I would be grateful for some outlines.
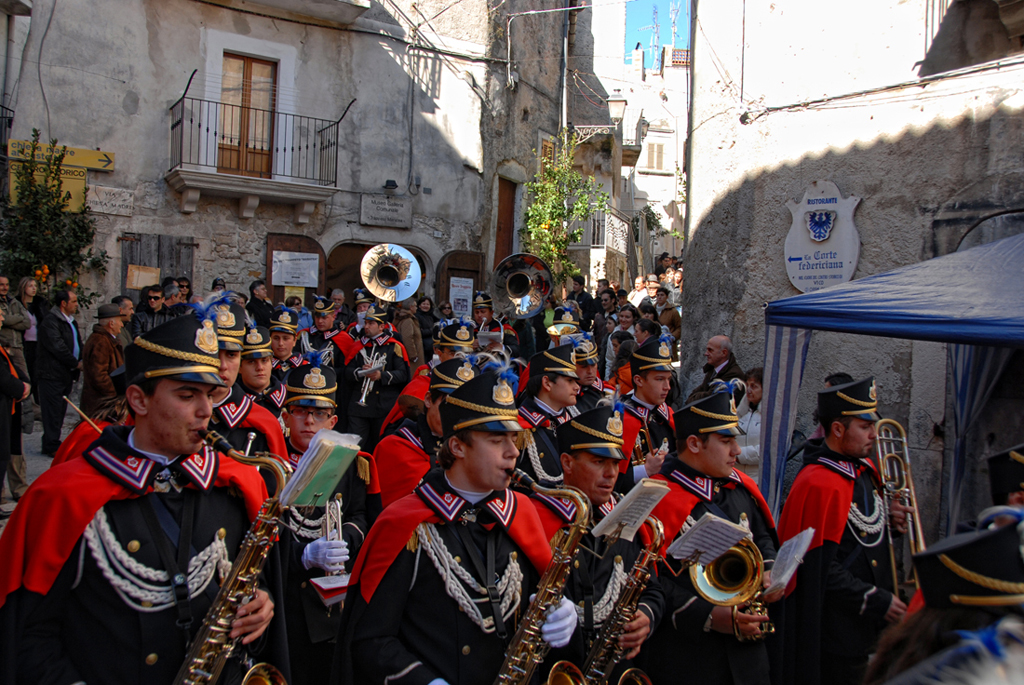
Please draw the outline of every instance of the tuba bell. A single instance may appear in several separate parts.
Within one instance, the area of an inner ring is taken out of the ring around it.
[[[491,289],[493,293],[493,309],[496,315],[505,316],[511,319],[531,318],[543,309],[545,300],[553,291],[553,280],[551,272],[545,262],[535,255],[524,253],[516,253],[502,260],[495,269],[491,282]]]
[[[774,626],[769,622],[761,623],[761,635],[748,638],[742,636],[735,619],[739,606],[749,602],[747,613],[767,616],[767,609],[762,599],[763,558],[760,551],[750,538],[745,538],[728,550],[721,556],[709,564],[694,564],[689,570],[691,581],[696,591],[706,600],[718,606],[732,607],[734,634],[739,641],[763,639],[766,635],[774,632]]]
[[[369,249],[362,259],[360,266],[360,276],[367,289],[378,299],[387,302],[400,302],[414,295],[420,284],[422,277],[420,266],[414,255],[404,247],[392,244],[379,244]]]

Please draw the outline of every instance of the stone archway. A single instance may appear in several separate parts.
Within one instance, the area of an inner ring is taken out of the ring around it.
[[[340,288],[345,291],[347,304],[351,307],[353,300],[351,293],[356,288],[365,288],[360,276],[360,264],[367,251],[377,243],[353,241],[347,241],[334,246],[327,257],[325,281],[326,292],[328,296],[333,289]],[[413,253],[419,263],[423,277],[417,293],[430,292],[429,283],[431,273],[428,269],[430,264],[420,250],[412,247],[403,245]]]

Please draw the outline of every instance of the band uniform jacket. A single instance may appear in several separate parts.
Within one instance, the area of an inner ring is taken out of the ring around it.
[[[119,342],[102,326],[95,324],[82,352],[83,370],[83,380],[81,402],[81,409],[87,415],[92,415],[103,400],[116,397],[117,392],[109,375],[124,363],[124,354]]]
[[[265,486],[254,470],[205,448],[166,467],[133,450],[126,441],[133,427],[111,426],[79,457],[46,471],[28,490],[0,540],[0,557],[6,560],[0,573],[0,620],[4,638],[1,682],[147,684],[171,683],[185,659],[187,634],[176,624],[184,618],[190,636],[195,636],[218,591],[219,573],[226,571],[266,496]],[[187,518],[192,518],[188,569],[191,594],[185,613],[179,613],[158,546],[159,534],[175,549]],[[283,621],[274,620],[264,635],[247,650],[258,660],[272,663],[289,676]],[[261,584],[275,602],[280,599],[280,557],[272,549]],[[224,674],[239,679],[241,664],[232,659]],[[151,506],[155,516],[154,529],[147,524],[144,509]]]
[[[492,318],[482,326],[481,331],[486,332],[502,332],[502,345],[509,354],[510,358],[515,359],[520,356],[520,343],[518,335],[510,325],[495,318]]]
[[[867,460],[856,461],[832,451],[825,445],[807,445],[802,468],[795,481],[780,517],[779,536],[784,542],[810,526],[815,528],[815,535],[795,578],[787,590],[784,615],[784,682],[816,685],[820,680],[820,664],[830,654],[846,656],[865,656],[873,651],[879,633],[885,625],[884,617],[891,602],[893,587],[882,492],[874,466]]]
[[[637,661],[655,685],[676,683],[681,672],[694,682],[768,685],[769,681],[769,659],[765,641],[740,642],[732,635],[704,629],[714,605],[699,596],[690,581],[688,569],[683,569],[677,559],[667,558],[658,563],[658,575],[666,596],[665,615],[658,628],[645,643]],[[676,537],[708,512],[748,526],[755,544],[761,552],[765,570],[770,570],[776,557],[777,543],[773,519],[763,497],[751,479],[735,469],[728,478],[712,480],[670,454],[656,479],[668,483],[670,491],[652,512],[665,526],[665,549]]]
[[[250,455],[262,452],[268,452],[283,462],[287,459],[287,447],[280,422],[267,410],[255,403],[252,397],[245,393],[240,383],[236,382],[227,398],[220,404],[213,408],[213,414],[209,423],[209,429],[217,432],[229,442],[235,449]],[[268,489],[272,495],[277,483],[270,472],[261,471]],[[255,434],[250,444],[249,438],[250,432]]]
[[[529,430],[525,445],[521,450],[517,468],[521,469],[543,487],[559,486],[562,482],[562,470],[556,434],[557,426],[571,418],[567,409],[554,416],[539,406],[535,398],[525,396],[520,406],[518,420],[521,426]]]
[[[427,685],[439,677],[453,685],[492,683],[503,662],[508,640],[513,636],[539,578],[551,560],[551,551],[535,508],[526,496],[508,489],[495,491],[474,506],[453,491],[440,469],[431,470],[416,491],[388,507],[374,525],[358,558],[346,601],[344,639],[339,641],[334,679],[347,684],[384,683],[391,685]],[[506,638],[496,634],[485,581],[477,570],[461,536],[466,535],[485,566],[492,563]]]
[[[275,357],[272,362],[272,375],[283,383],[289,371],[294,368],[308,364],[308,362],[301,355],[293,354],[285,360],[280,360]]]
[[[440,438],[431,432],[425,414],[421,414],[416,420],[404,419],[397,430],[383,438],[377,445],[374,451],[374,459],[377,465],[380,478],[382,505],[385,507],[411,493],[429,469],[438,465],[436,459]]]
[[[576,409],[580,414],[595,408],[602,399],[610,399],[614,393],[614,386],[599,379],[594,384],[582,386],[580,392],[577,396]]]
[[[286,396],[286,389],[284,383],[272,374],[270,378],[270,383],[268,387],[262,391],[257,391],[253,390],[244,384],[240,377],[236,382],[235,386],[241,386],[242,390],[253,399],[256,404],[265,409],[276,419],[280,417]]]
[[[348,385],[349,394],[348,413],[353,416],[366,417],[385,417],[394,405],[402,389],[410,379],[410,373],[407,356],[403,346],[388,333],[384,333],[373,340],[362,338],[360,342],[366,355],[366,360],[361,353],[355,354],[345,369],[345,378]],[[366,361],[376,355],[384,355],[384,366],[379,379],[373,382],[365,401],[365,407],[357,402],[361,396],[364,379],[357,376],[356,372],[362,368]]]
[[[611,618],[615,606],[637,559],[650,540],[649,529],[645,526],[640,529],[632,541],[621,538],[609,547],[604,537],[595,538],[590,531],[614,509],[615,499],[600,506],[592,506],[592,521],[579,546],[565,590],[565,596],[577,606],[578,628],[571,643],[558,654],[583,669],[586,658],[605,622]],[[535,493],[532,498],[549,539],[553,537],[557,530],[572,523],[576,514],[576,507],[571,501],[545,494]],[[665,598],[654,568],[650,568],[651,578],[641,594],[637,609],[648,616],[652,633],[658,625],[664,612]],[[631,661],[620,661],[607,680],[616,684],[624,671],[633,665]],[[553,657],[546,661],[552,665]]]
[[[623,434],[623,450],[630,454],[634,454],[636,448],[640,443],[640,428],[646,429],[651,441],[649,451],[658,450],[667,439],[669,454],[675,453],[676,446],[674,420],[671,408],[663,403],[652,409],[641,403],[631,393],[624,399]],[[633,487],[633,478],[630,472],[630,459],[620,462],[620,476],[616,488],[619,492],[626,493]]]
[[[322,528],[325,509],[322,505],[302,510],[291,508],[286,516],[286,539],[288,566],[288,575],[285,587],[285,610],[293,677],[289,685],[320,684],[327,682],[333,658],[333,646],[341,628],[342,606],[328,607],[324,605],[310,580],[327,574],[317,566],[307,570],[302,562],[302,555],[306,545],[324,535]],[[341,479],[331,494],[331,498],[340,495],[342,504],[342,536],[348,546],[350,558],[346,569],[351,569],[371,523],[367,500],[368,466],[366,456],[359,456]],[[289,461],[293,467],[297,466],[302,454],[288,441]]]

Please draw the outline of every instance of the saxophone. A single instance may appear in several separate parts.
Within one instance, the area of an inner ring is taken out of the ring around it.
[[[656,517],[648,516],[647,523],[651,530],[651,541],[639,555],[609,617],[604,623],[587,657],[582,670],[584,682],[590,685],[603,685],[608,682],[609,675],[625,653],[619,645],[619,638],[624,631],[624,627],[636,613],[640,597],[649,582],[653,568],[661,556],[660,550],[664,539],[664,526]],[[641,669],[632,668],[623,673],[618,685],[650,685],[651,681]]]
[[[590,518],[590,501],[575,488],[554,489],[541,487],[523,471],[516,469],[512,479],[522,487],[551,496],[570,499],[576,507],[576,513],[572,524],[559,530],[552,539],[553,558],[538,584],[535,597],[519,624],[506,653],[506,657],[493,685],[519,685],[530,682],[535,669],[544,659],[549,649],[542,636],[540,630],[549,609],[558,605],[562,597],[565,584],[569,577],[577,547],[586,531]],[[569,681],[549,680],[549,683]]]
[[[260,575],[270,551],[278,536],[278,523],[285,509],[275,496],[265,501],[247,533],[229,573],[222,583],[215,600],[204,618],[202,626],[193,639],[185,660],[173,682],[177,685],[214,685],[237,644],[227,636],[239,607],[255,595]],[[215,449],[242,463],[269,468],[273,472],[277,485],[276,492],[281,493],[287,481],[290,471],[282,462],[268,455],[245,456],[213,430],[204,434],[204,441]],[[287,685],[281,673],[273,665],[261,663],[252,667],[243,679],[243,685]]]

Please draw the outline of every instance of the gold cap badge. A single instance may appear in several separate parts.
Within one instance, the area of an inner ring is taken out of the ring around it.
[[[621,417],[620,412],[616,411],[613,416],[608,419],[606,427],[608,433],[616,437],[621,437],[623,433],[623,423]]]
[[[510,386],[504,381],[500,381],[494,388],[492,395],[493,400],[497,403],[505,406],[514,405],[514,394]]]
[[[288,312],[282,312],[279,318],[279,321],[286,324],[291,322],[292,318]]]
[[[464,382],[474,379],[474,375],[472,366],[468,361],[456,371],[456,376]]]
[[[216,320],[217,326],[221,328],[225,328],[229,329],[235,327],[235,317],[227,305],[221,305],[217,307]]]
[[[461,326],[455,335],[458,340],[468,340],[472,337],[466,326]]]
[[[475,299],[476,304],[477,303],[481,303],[484,302],[484,298],[483,295],[477,295]]]
[[[563,322],[567,322],[571,323],[575,321],[570,310],[564,310],[561,320]]]
[[[872,401],[877,401],[877,395],[876,386],[873,380],[869,389],[869,396]]]
[[[195,346],[202,351],[208,354],[213,355],[218,354],[218,341],[212,320],[204,320],[201,328],[197,331],[195,339]]]
[[[671,353],[670,348],[667,342],[662,342],[659,348],[659,356],[663,357],[670,357]]]
[[[323,389],[326,385],[326,379],[322,374],[320,368],[314,367],[305,377],[303,380],[304,387],[312,389]]]
[[[252,328],[249,332],[246,337],[246,342],[251,345],[259,344],[263,340],[259,332],[256,328]]]

